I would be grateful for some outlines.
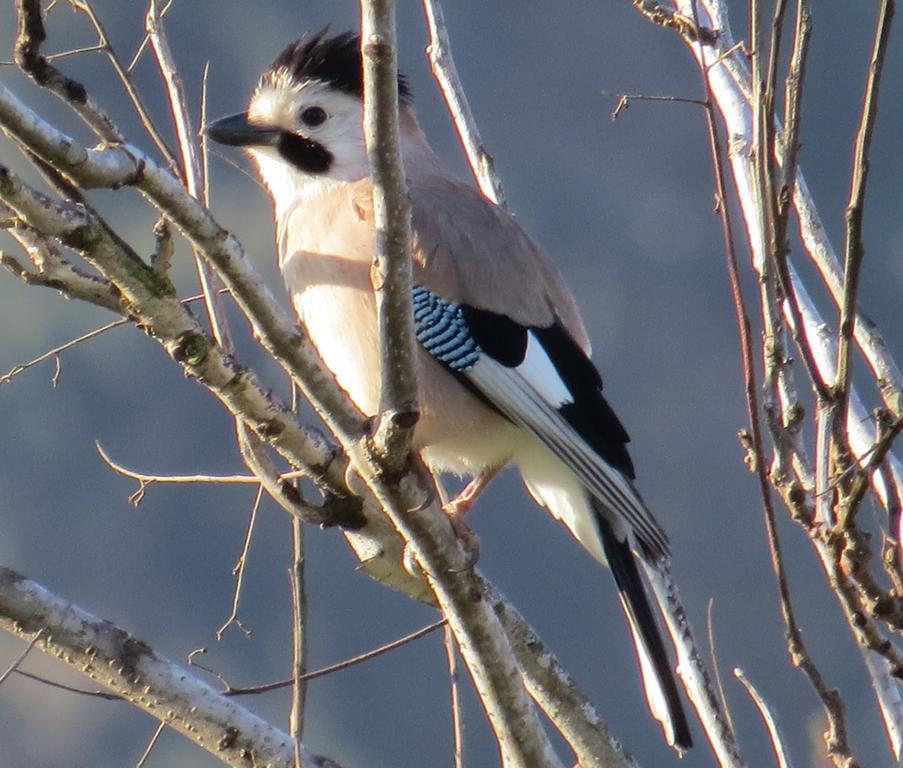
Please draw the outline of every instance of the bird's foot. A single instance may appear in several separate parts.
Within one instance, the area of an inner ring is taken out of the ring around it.
[[[481,548],[480,540],[476,533],[464,522],[463,517],[455,514],[449,514],[444,507],[443,509],[446,513],[465,556],[465,563],[459,568],[452,569],[456,572],[469,570],[473,568],[479,560]]]
[[[449,516],[448,518],[464,556],[463,562],[449,569],[453,572],[462,572],[472,569],[479,560],[480,552],[480,540],[470,527],[459,518]],[[410,543],[406,543],[404,547],[402,561],[403,566],[408,573],[416,577],[422,577],[423,573],[413,549]]]

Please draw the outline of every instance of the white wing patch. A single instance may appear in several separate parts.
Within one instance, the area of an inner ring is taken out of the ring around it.
[[[560,377],[556,368],[543,347],[532,331],[529,331],[527,348],[523,362],[515,369],[545,401],[556,408],[574,401],[574,397]]]

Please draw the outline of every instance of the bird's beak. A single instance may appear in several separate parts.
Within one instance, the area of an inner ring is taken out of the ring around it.
[[[247,113],[240,113],[216,120],[208,124],[203,128],[203,132],[206,136],[214,141],[225,145],[246,147],[259,146],[272,146],[277,142],[282,132],[275,128],[263,125],[254,124],[249,121]]]

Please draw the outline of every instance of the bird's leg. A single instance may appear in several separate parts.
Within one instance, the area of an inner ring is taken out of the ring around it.
[[[467,515],[478,498],[482,494],[504,465],[498,465],[485,470],[475,477],[471,481],[457,497],[444,503],[443,508],[450,519],[457,519],[463,522],[463,518]]]
[[[439,477],[431,473],[421,457],[413,453],[413,458],[427,476],[432,478],[435,490],[442,505],[443,512],[448,519],[467,558],[466,568],[470,568],[478,562],[480,551],[480,542],[478,537],[470,527],[464,522],[464,518],[478,498],[501,468],[493,467],[485,471],[473,479],[458,496],[450,500],[447,492]],[[405,569],[410,573],[416,574],[418,569],[409,546],[405,546],[403,561]],[[431,503],[432,497],[427,503]]]

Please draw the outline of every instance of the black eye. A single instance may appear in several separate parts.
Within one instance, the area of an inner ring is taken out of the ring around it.
[[[300,114],[301,121],[308,127],[316,127],[324,123],[327,118],[327,114],[324,109],[318,106],[311,106],[303,109]]]

